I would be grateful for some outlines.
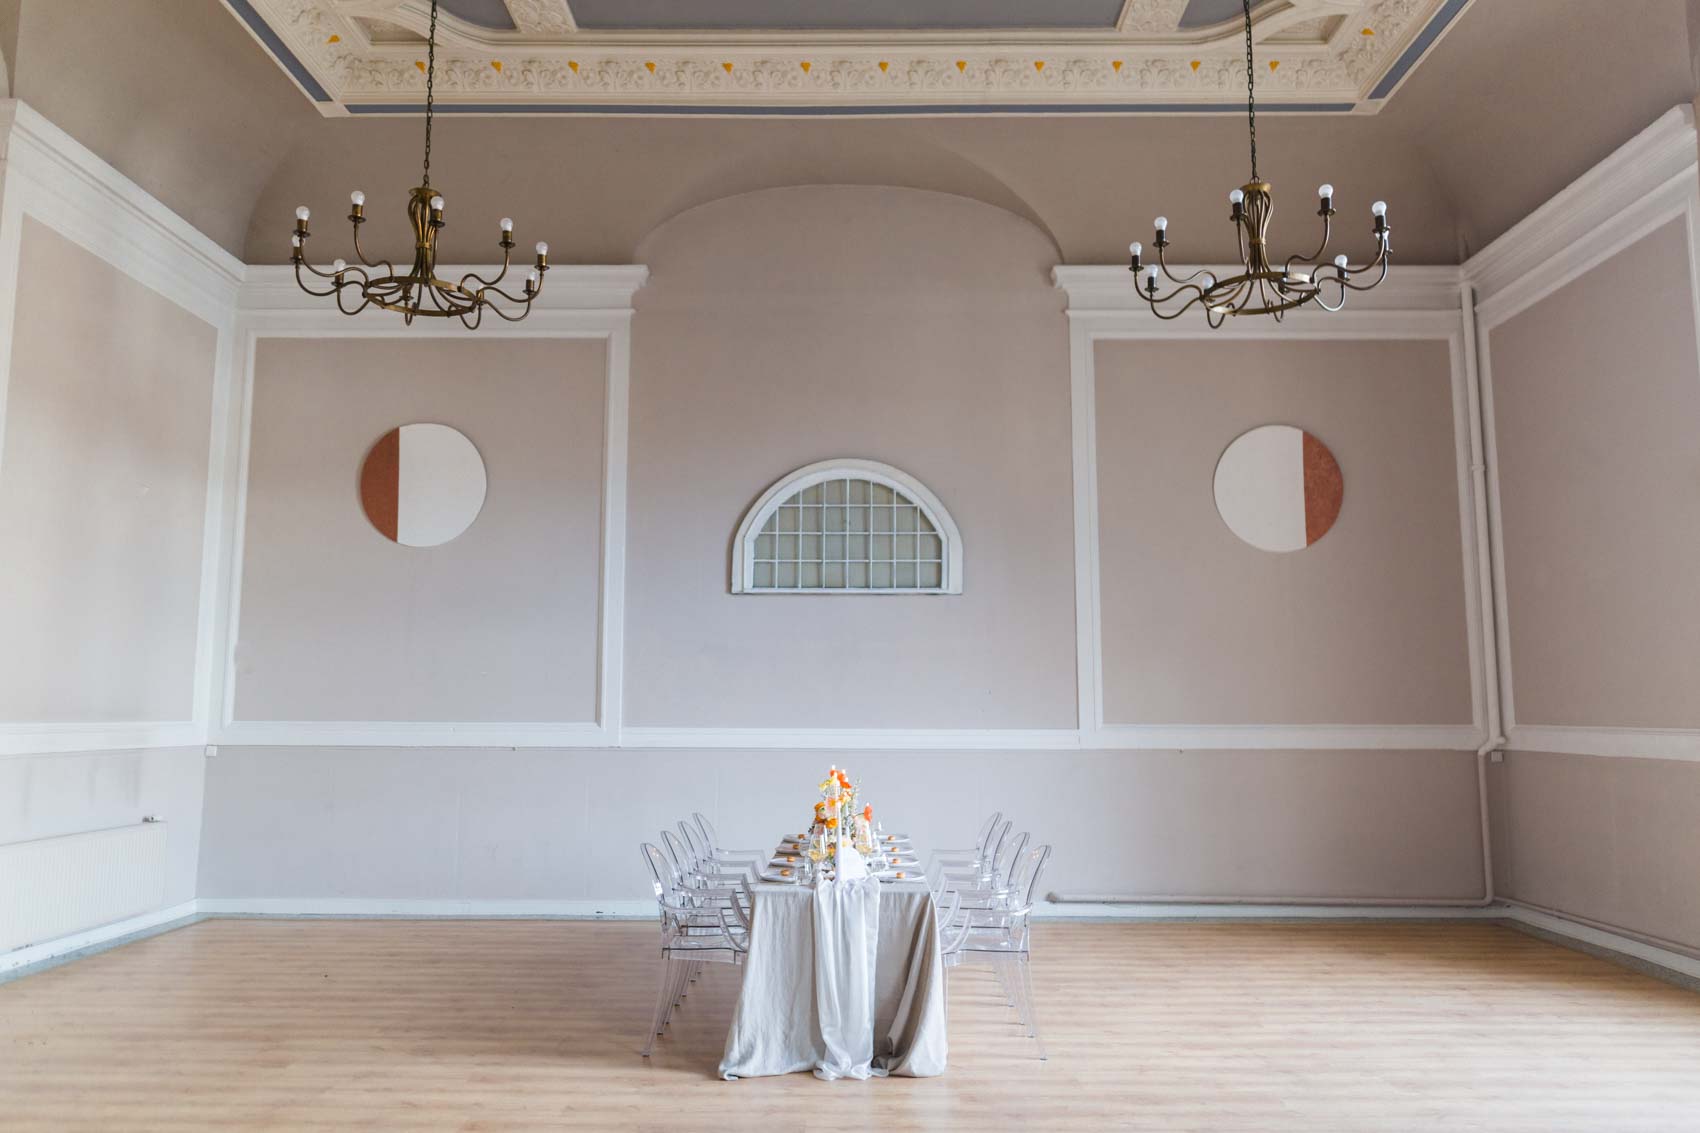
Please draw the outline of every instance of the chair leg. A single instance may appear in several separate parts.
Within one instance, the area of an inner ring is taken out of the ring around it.
[[[1026,1006],[1027,1033],[1034,1039],[1040,1060],[1048,1060],[1048,1055],[1039,1031],[1036,1015],[1036,1008],[1031,977],[1030,956],[1022,955],[1016,961],[1019,971],[1022,993]]]
[[[659,985],[656,1005],[641,1053],[642,1057],[650,1057],[655,1043],[655,1039],[664,1029],[673,983],[672,963],[664,951],[661,960]]]

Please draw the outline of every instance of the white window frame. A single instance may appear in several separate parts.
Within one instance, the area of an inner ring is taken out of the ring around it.
[[[853,457],[817,462],[793,471],[770,486],[745,514],[733,542],[731,588],[733,594],[880,595],[929,595],[962,593],[963,545],[958,526],[940,500],[924,484],[893,466]],[[888,487],[912,501],[929,520],[942,543],[941,585],[934,587],[879,588],[754,587],[754,541],[769,518],[786,500],[810,487],[828,481],[848,478],[865,480]]]

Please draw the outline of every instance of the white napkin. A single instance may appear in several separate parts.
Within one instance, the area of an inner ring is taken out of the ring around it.
[[[853,842],[840,835],[838,841],[838,852],[836,856],[838,881],[847,882],[861,880],[867,878],[869,874],[865,858],[854,848]]]

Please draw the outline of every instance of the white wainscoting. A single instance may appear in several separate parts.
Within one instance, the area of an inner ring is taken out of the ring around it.
[[[1700,338],[1700,155],[1694,107],[1684,104],[1673,108],[1464,264],[1461,275],[1476,292],[1476,322],[1480,345],[1480,381],[1486,463],[1498,697],[1504,735],[1512,748],[1556,753],[1700,761],[1700,730],[1596,726],[1558,726],[1519,721],[1515,708],[1511,612],[1504,571],[1504,545],[1494,421],[1491,334],[1498,327],[1675,219],[1682,219],[1688,247],[1696,335]]]
[[[221,414],[227,392],[221,380],[231,352],[236,296],[245,272],[243,264],[22,101],[0,99],[0,144],[3,148],[0,196],[0,474],[4,474],[4,441],[22,227],[28,216],[217,328],[215,392],[208,465],[216,468],[229,432]],[[192,719],[181,721],[36,721],[0,724],[0,755],[180,746],[205,742],[216,613],[207,581],[215,566],[222,501],[218,481],[209,480],[205,514],[203,569]]]

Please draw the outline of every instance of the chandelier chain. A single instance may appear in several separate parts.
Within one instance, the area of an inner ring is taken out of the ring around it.
[[[425,179],[421,184],[430,185],[430,123],[437,110],[437,0],[430,0],[430,41],[425,49]]]
[[[1258,172],[1255,103],[1255,75],[1253,51],[1253,32],[1251,10],[1251,0],[1244,0],[1244,12],[1246,47],[1246,66],[1248,97],[1248,120],[1250,143],[1251,169],[1251,182],[1259,181]],[[433,12],[435,8],[435,0],[433,0]]]

